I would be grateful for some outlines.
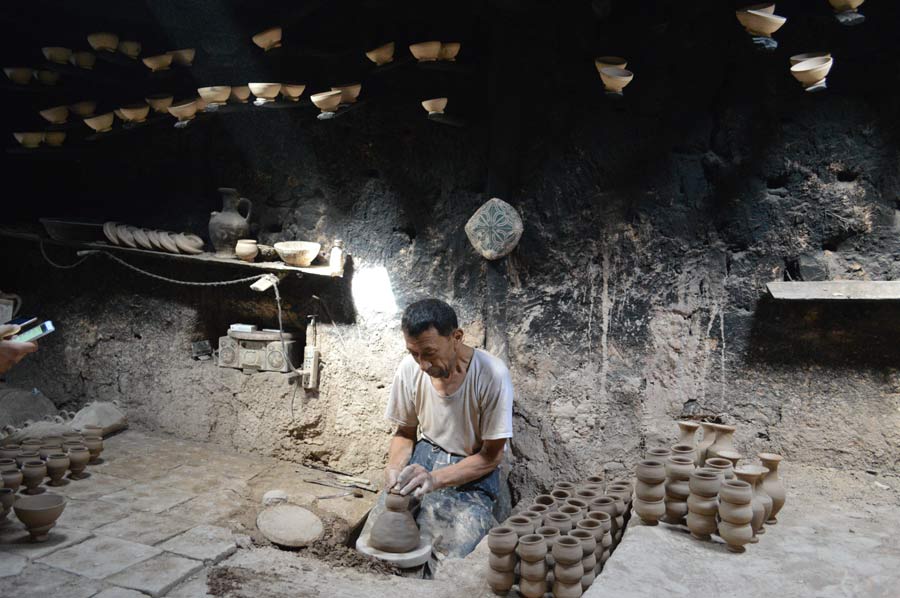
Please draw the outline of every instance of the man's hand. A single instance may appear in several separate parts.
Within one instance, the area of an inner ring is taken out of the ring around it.
[[[397,484],[401,487],[400,494],[405,496],[412,492],[416,498],[420,498],[426,494],[436,489],[436,484],[434,478],[431,473],[422,466],[418,464],[413,464],[405,467],[400,473]]]
[[[389,490],[394,487],[397,483],[399,476],[401,472],[401,469],[394,467],[387,467],[384,472],[385,480],[385,489]]]
[[[0,343],[0,375],[4,374],[25,357],[26,355],[37,351],[37,344],[33,342],[19,342],[2,340]]]

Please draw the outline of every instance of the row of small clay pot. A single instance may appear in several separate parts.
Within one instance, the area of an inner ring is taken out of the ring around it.
[[[591,478],[579,486],[568,482],[557,482],[550,494],[537,496],[535,502],[529,509],[506,520],[502,526],[494,529],[489,535],[490,558],[488,576],[489,584],[496,593],[502,593],[518,582],[520,593],[527,598],[541,596],[548,591],[559,597],[578,596],[591,585],[617,543],[614,537],[621,538],[626,506],[623,497],[631,494],[631,484],[610,485],[609,492],[619,492],[618,496],[603,496],[603,481],[599,478]],[[519,539],[518,561],[512,553],[516,545],[503,544],[499,537],[509,537],[513,531]],[[559,558],[556,551],[573,550],[568,562]],[[574,560],[574,549],[567,545],[580,545],[583,551],[578,561]],[[549,549],[552,554],[540,563],[535,551],[546,554]]]

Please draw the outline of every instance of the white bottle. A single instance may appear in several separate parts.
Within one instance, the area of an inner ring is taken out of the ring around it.
[[[334,276],[343,274],[343,242],[339,239],[335,239],[329,255],[329,265],[332,275]]]

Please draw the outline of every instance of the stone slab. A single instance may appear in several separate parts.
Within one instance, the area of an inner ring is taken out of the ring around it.
[[[70,528],[91,531],[96,528],[121,519],[129,515],[132,511],[126,507],[98,500],[69,499],[63,512],[58,520],[58,524]]]
[[[111,588],[108,588],[91,598],[146,598],[146,594],[130,589],[118,587]]]
[[[210,523],[225,522],[232,519],[241,519],[245,513],[253,507],[249,500],[245,498],[245,494],[233,488],[226,488],[205,492],[170,509],[166,513],[178,517],[191,520],[197,523]]]
[[[25,568],[19,575],[3,578],[0,584],[0,594],[13,598],[88,598],[95,595],[101,588],[98,582],[39,564],[32,564]]]
[[[31,559],[37,559],[67,547],[78,544],[90,538],[91,534],[82,530],[70,529],[60,526],[56,526],[49,532],[47,540],[43,542],[34,542],[23,525],[17,521],[0,529],[0,559],[6,553],[18,555]]]
[[[155,545],[191,528],[196,523],[168,515],[161,515],[145,512],[136,512],[124,518],[94,530],[95,535],[110,536],[149,545]]]
[[[116,492],[132,484],[130,480],[93,472],[88,469],[89,477],[79,480],[72,480],[70,484],[55,489],[54,492],[64,495],[70,498],[75,498],[85,500],[92,500],[97,499],[104,495]]]
[[[203,566],[202,562],[169,553],[164,553],[141,562],[107,578],[107,582],[128,588],[134,589],[154,597],[162,596],[172,588]]]
[[[324,527],[319,517],[308,510],[295,505],[281,504],[271,507],[267,507],[260,512],[257,518],[257,526],[260,531],[267,539],[276,544],[289,547],[301,547],[306,546],[320,537],[324,531]]]
[[[98,536],[77,545],[57,551],[39,560],[40,563],[93,579],[102,579],[155,556],[163,552],[156,548],[115,538]]]
[[[28,562],[26,557],[20,555],[9,553],[7,553],[0,556],[0,578],[17,575],[24,569]]]
[[[204,569],[193,575],[167,594],[167,598],[211,598],[214,596],[208,591],[207,579],[209,568]]]
[[[231,530],[225,528],[207,525],[199,525],[159,545],[161,549],[194,559],[211,563],[216,563],[237,551],[237,547]]]
[[[134,510],[145,511],[156,513],[168,510],[174,506],[193,498],[193,494],[170,488],[152,482],[136,484],[114,493],[103,496],[102,500],[124,506]]]

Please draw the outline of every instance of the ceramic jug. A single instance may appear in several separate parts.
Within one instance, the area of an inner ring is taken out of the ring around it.
[[[419,545],[419,530],[409,509],[410,497],[397,494],[391,493],[386,495],[385,509],[373,526],[370,535],[370,545],[379,550],[392,553],[403,553],[413,551]]]
[[[240,197],[238,191],[232,188],[219,188],[218,191],[222,194],[223,202],[223,208],[221,212],[212,211],[209,223],[209,235],[218,257],[235,257],[235,247],[238,240],[247,237],[249,232],[249,220],[251,212],[252,204],[247,198]],[[246,216],[242,216],[239,210],[246,203]]]

